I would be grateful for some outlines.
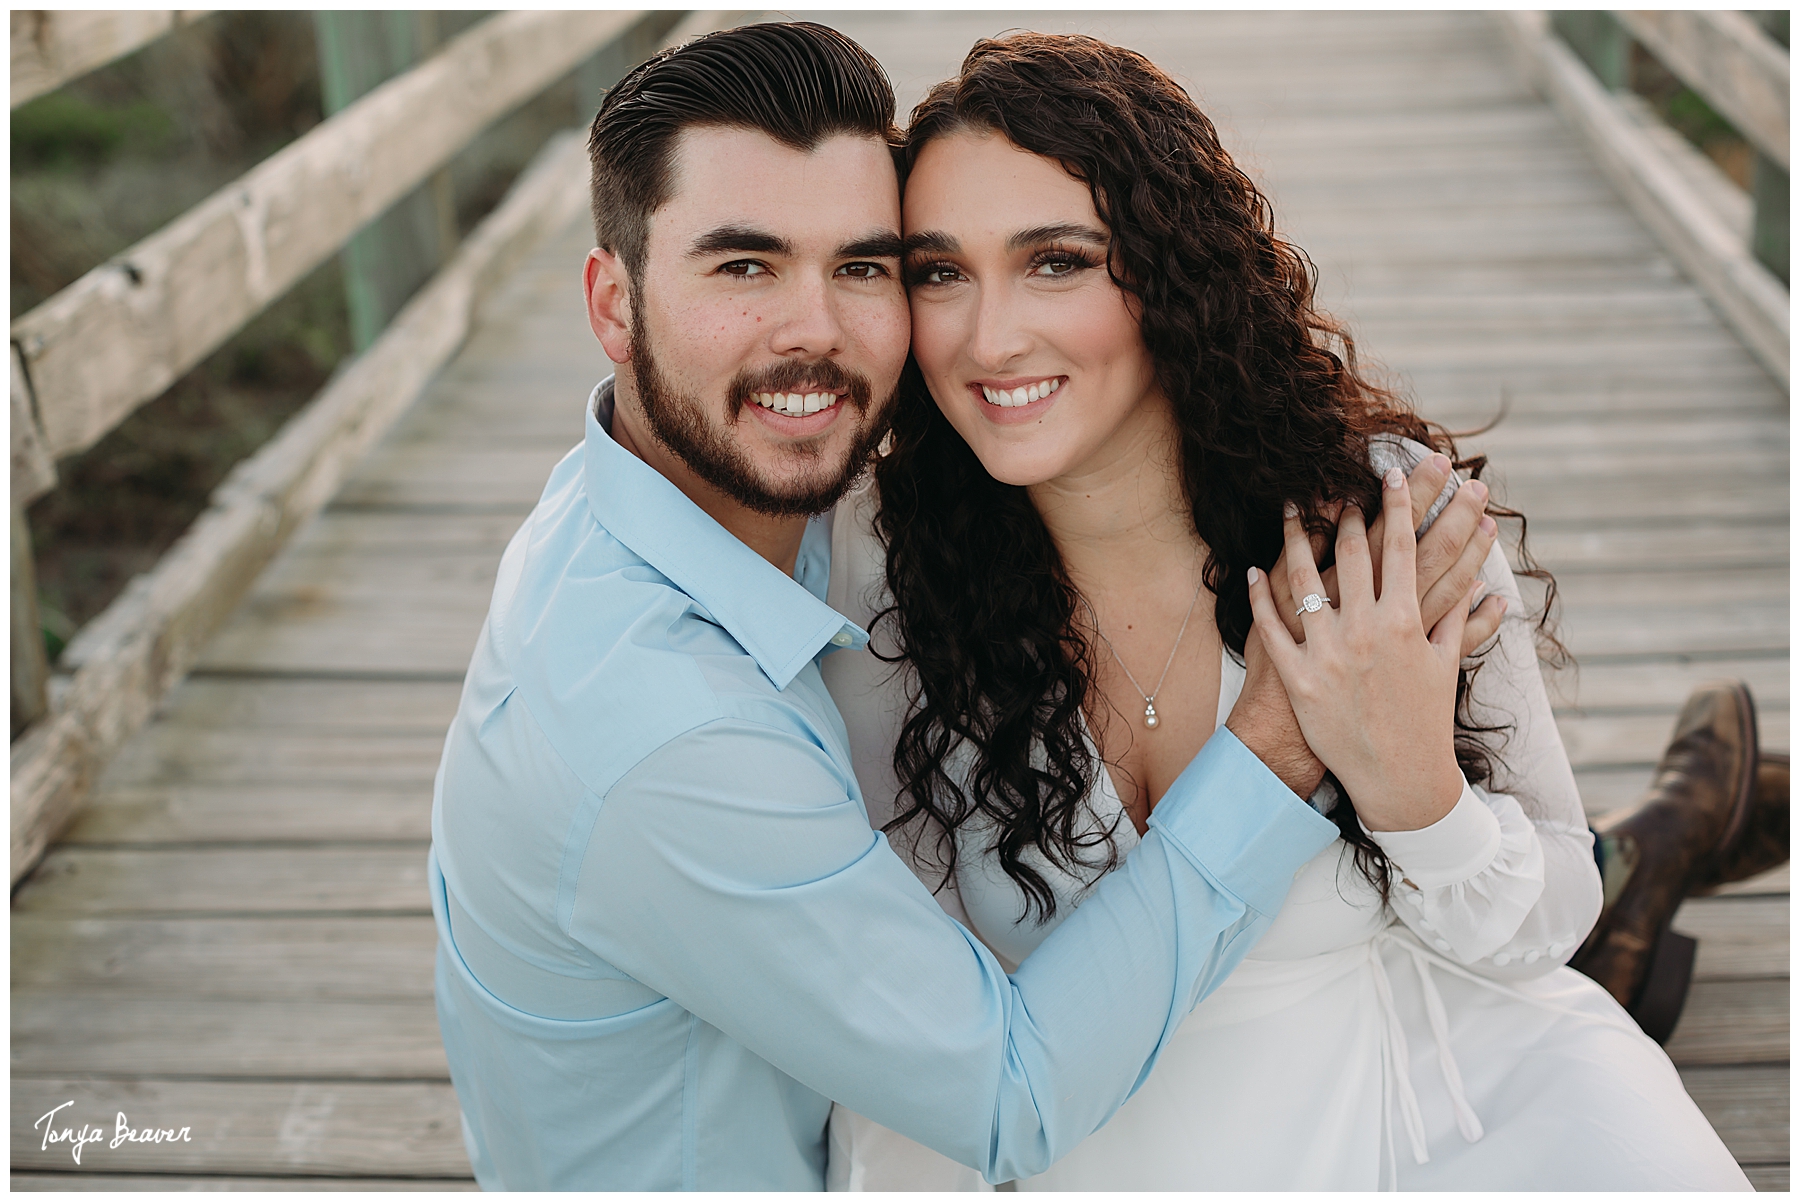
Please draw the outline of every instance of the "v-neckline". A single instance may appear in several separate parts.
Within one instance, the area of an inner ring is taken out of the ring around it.
[[[1093,807],[1097,817],[1110,820],[1115,813],[1123,817],[1132,833],[1132,846],[1141,838],[1125,809],[1121,796],[1111,775],[1110,766],[1104,759],[1083,710],[1081,714],[1082,732],[1088,750],[1099,767],[1096,789],[1107,802],[1104,813],[1100,806]],[[1231,658],[1221,643],[1219,699],[1214,728],[1214,734],[1230,714],[1245,683],[1245,669]],[[1130,849],[1121,847],[1121,853]]]

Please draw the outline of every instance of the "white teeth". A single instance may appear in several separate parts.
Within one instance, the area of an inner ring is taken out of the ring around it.
[[[1060,387],[1060,378],[1036,382],[1031,385],[1009,390],[1000,390],[981,385],[984,399],[990,404],[1000,407],[1021,407],[1048,396]]]
[[[803,393],[756,393],[753,398],[758,404],[775,412],[790,416],[803,416],[815,413],[835,405],[838,399],[837,394],[830,392]]]

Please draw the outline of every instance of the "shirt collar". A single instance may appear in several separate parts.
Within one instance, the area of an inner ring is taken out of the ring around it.
[[[787,576],[725,529],[665,477],[609,437],[615,407],[612,376],[595,387],[586,410],[583,472],[590,511],[599,524],[694,600],[748,652],[777,689],[784,689],[804,666],[824,650],[867,646],[868,634],[824,603],[830,571],[831,512],[810,519],[798,554],[794,577]]]

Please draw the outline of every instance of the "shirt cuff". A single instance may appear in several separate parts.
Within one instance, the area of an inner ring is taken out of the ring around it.
[[[1174,782],[1151,814],[1149,822],[1210,878],[1258,912],[1272,916],[1282,905],[1298,871],[1338,836],[1337,826],[1305,803],[1226,728],[1221,726]]]
[[[1365,831],[1381,847],[1405,878],[1422,890],[1442,887],[1466,881],[1489,866],[1500,850],[1502,838],[1499,820],[1465,780],[1461,797],[1451,810],[1431,826],[1412,831]]]

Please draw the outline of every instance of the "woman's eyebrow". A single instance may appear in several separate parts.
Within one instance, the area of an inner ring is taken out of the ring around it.
[[[905,254],[909,256],[920,253],[952,254],[960,250],[960,243],[954,237],[939,231],[922,231],[907,235],[904,241]]]
[[[1015,232],[1008,238],[1007,249],[1014,251],[1050,242],[1066,241],[1083,242],[1102,248],[1108,246],[1109,238],[1104,231],[1078,223],[1060,223],[1029,228]]]

